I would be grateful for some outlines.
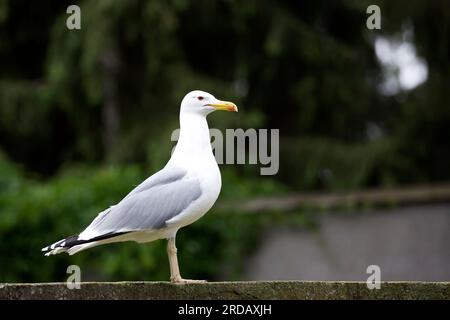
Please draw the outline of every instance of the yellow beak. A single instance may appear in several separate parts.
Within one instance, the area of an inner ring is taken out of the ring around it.
[[[215,103],[207,104],[207,106],[211,106],[215,108],[217,110],[221,110],[234,112],[238,112],[238,108],[237,107],[234,103],[226,101],[220,101],[219,99],[219,101]]]

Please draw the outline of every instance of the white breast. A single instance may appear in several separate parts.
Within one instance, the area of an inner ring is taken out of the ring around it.
[[[195,221],[204,215],[213,205],[216,201],[219,195],[221,187],[221,175],[211,147],[208,124],[204,115],[196,114],[180,113],[180,135],[178,143],[170,160],[169,163],[187,170],[187,174],[184,179],[196,179],[200,184],[202,192],[200,197],[196,200],[182,212],[165,223],[171,228],[176,227],[183,227]]]
[[[209,144],[201,149],[197,149],[195,153],[188,152],[184,152],[182,157],[178,157],[174,154],[171,160],[175,165],[185,168],[188,172],[185,177],[185,179],[196,179],[200,184],[202,192],[200,197],[191,204],[188,208],[178,215],[166,222],[169,227],[177,226],[178,227],[182,227],[192,223],[200,218],[208,211],[209,211],[216,201],[219,195],[221,188],[221,176],[220,171],[211,149]]]

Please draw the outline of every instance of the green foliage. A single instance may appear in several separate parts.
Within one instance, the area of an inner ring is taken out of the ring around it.
[[[299,189],[314,190],[324,189],[333,190],[354,190],[364,186],[379,186],[388,187],[396,184],[398,178],[412,170],[410,161],[399,152],[400,146],[392,139],[381,139],[365,144],[351,144],[324,138],[312,138],[308,139],[286,139],[282,141],[281,160],[281,169],[279,175],[292,186]],[[285,168],[298,167],[298,173],[294,175]]]
[[[0,255],[2,259],[0,266],[0,282],[31,281],[64,281],[67,277],[66,270],[69,265],[76,264],[81,267],[83,280],[167,280],[169,275],[164,240],[142,245],[131,243],[112,244],[98,247],[70,257],[65,254],[45,258],[40,249],[66,236],[80,232],[103,209],[117,202],[148,175],[143,169],[135,166],[83,167],[66,168],[63,172],[47,182],[39,183],[25,178],[20,170],[2,157],[0,161],[0,232],[3,241],[0,242]],[[241,213],[215,213],[213,209],[208,215],[196,223],[180,231],[178,237],[179,258],[185,277],[216,279],[224,277],[238,279],[246,256],[255,250],[260,232],[268,225],[279,224],[287,218],[275,213],[260,216],[248,215]],[[223,197],[229,200],[242,190],[256,194],[270,194],[283,189],[274,182],[249,181],[235,186],[236,177],[225,169]]]

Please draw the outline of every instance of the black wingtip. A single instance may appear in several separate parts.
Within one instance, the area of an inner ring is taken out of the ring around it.
[[[89,239],[79,239],[79,235],[73,235],[66,238],[58,241],[48,246],[41,249],[44,252],[50,252],[58,248],[66,248],[68,249],[74,246],[78,245],[106,239],[118,236],[125,234],[130,232],[121,232],[113,233],[115,232],[111,232],[106,234]]]

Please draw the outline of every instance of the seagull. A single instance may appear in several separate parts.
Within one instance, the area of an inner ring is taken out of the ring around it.
[[[182,100],[180,110],[180,133],[178,142],[170,159],[162,170],[155,173],[136,187],[118,203],[99,213],[87,228],[79,234],[71,236],[56,242],[42,249],[47,256],[66,252],[71,255],[96,246],[109,243],[128,241],[135,241],[139,243],[145,243],[161,239],[167,239],[167,252],[169,260],[171,282],[180,283],[205,282],[201,280],[183,279],[180,274],[177,257],[177,250],[175,242],[177,231],[181,228],[193,223],[209,211],[218,198],[221,187],[221,175],[211,147],[208,123],[206,119],[207,115],[217,110],[238,112],[237,106],[231,102],[218,100],[212,95],[203,91],[195,90],[187,94]]]

